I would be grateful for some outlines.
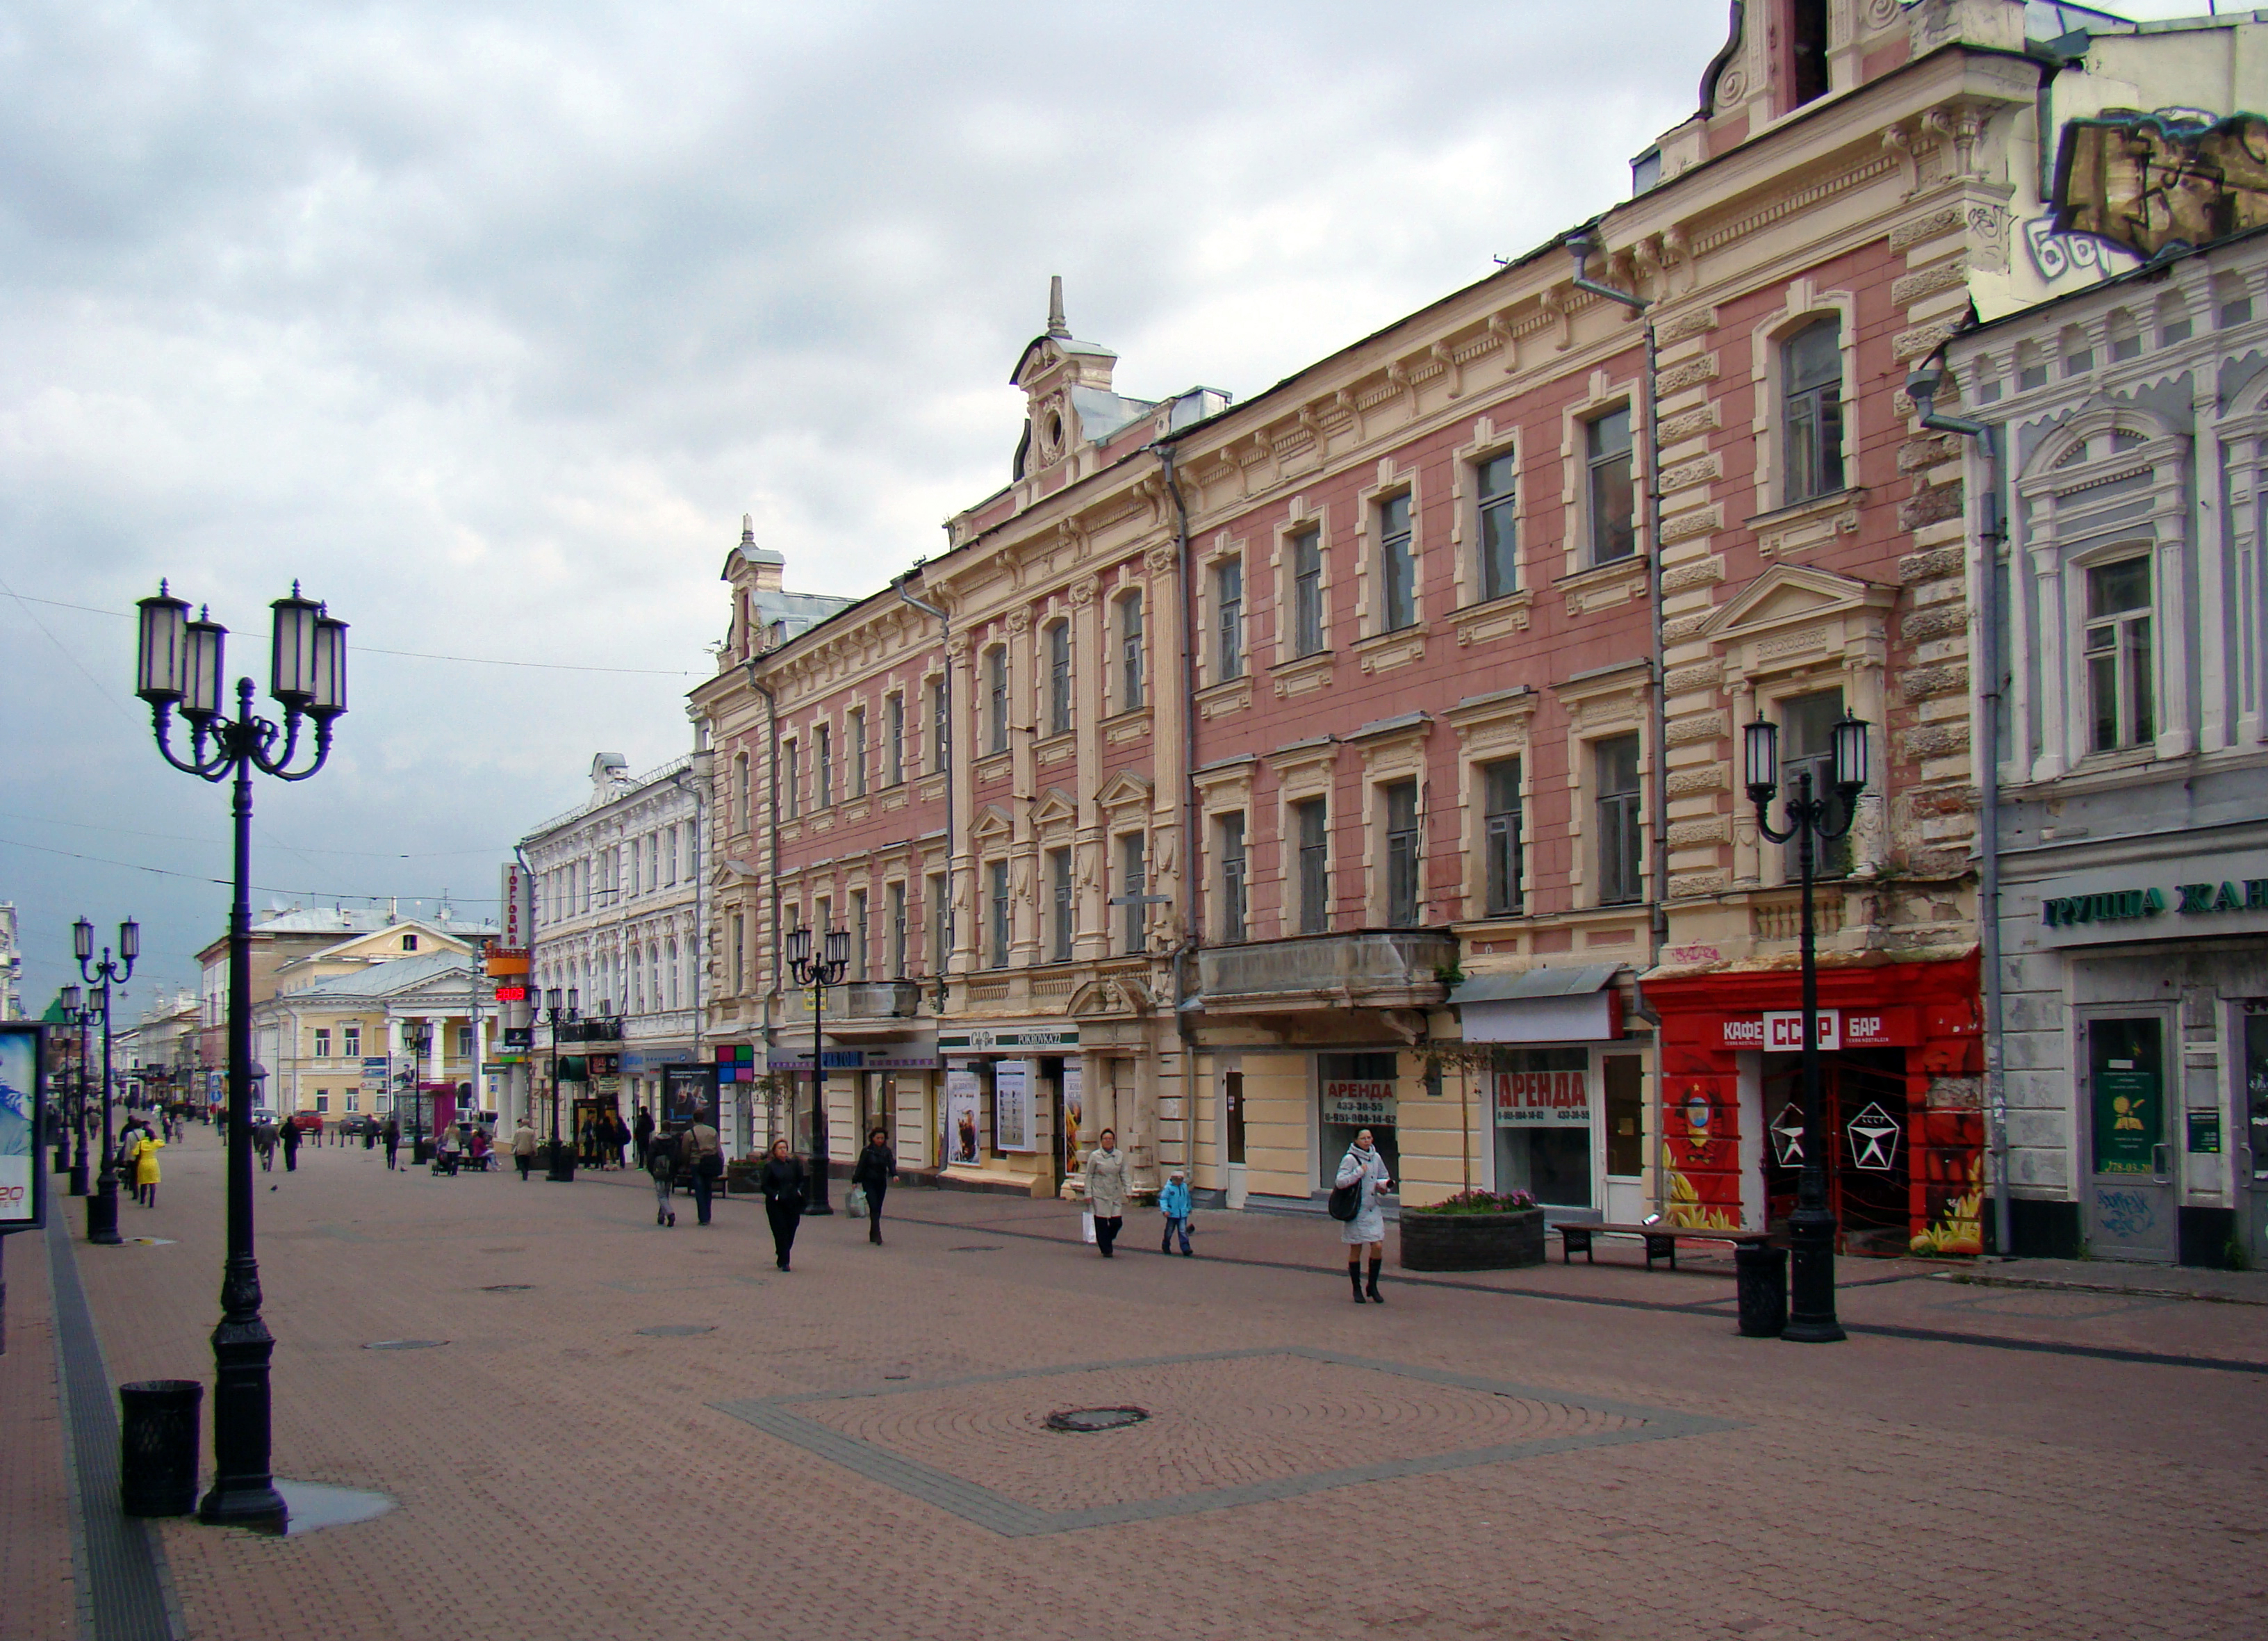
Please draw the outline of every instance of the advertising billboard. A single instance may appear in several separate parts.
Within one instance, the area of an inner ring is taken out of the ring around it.
[[[44,1179],[38,1155],[43,1136],[45,1105],[42,1080],[42,1031],[37,1024],[26,1022],[0,1024],[0,1231],[34,1229],[44,1223]]]

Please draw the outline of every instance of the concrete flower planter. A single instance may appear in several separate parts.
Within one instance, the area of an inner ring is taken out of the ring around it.
[[[1545,1218],[1542,1208],[1499,1213],[1435,1214],[1405,1208],[1400,1218],[1400,1264],[1406,1269],[1424,1271],[1461,1271],[1515,1268],[1543,1263],[1545,1246]]]

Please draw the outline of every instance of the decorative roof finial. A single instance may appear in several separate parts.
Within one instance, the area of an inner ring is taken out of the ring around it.
[[[1062,276],[1051,276],[1047,335],[1052,337],[1069,338],[1071,335],[1065,320]]]
[[[753,547],[755,544],[752,524],[752,514],[743,514],[743,529],[741,543],[742,547]]]

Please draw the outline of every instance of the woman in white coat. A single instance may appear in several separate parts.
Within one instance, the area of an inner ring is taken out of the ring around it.
[[[1379,1196],[1391,1189],[1393,1182],[1381,1154],[1376,1150],[1370,1129],[1360,1129],[1337,1170],[1335,1184],[1341,1187],[1359,1184],[1358,1211],[1352,1219],[1343,1223],[1343,1240],[1347,1246],[1349,1276],[1355,1303],[1363,1303],[1366,1296],[1361,1263],[1366,1248],[1368,1252],[1367,1298],[1373,1303],[1384,1303],[1377,1287],[1384,1251],[1384,1219]]]
[[[1115,1131],[1105,1127],[1086,1160],[1086,1182],[1090,1210],[1094,1217],[1098,1249],[1103,1258],[1113,1258],[1115,1239],[1121,1227],[1127,1189],[1125,1157],[1116,1146]]]

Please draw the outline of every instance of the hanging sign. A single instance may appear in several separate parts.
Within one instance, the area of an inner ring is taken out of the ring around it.
[[[1869,1104],[1845,1125],[1854,1168],[1885,1172],[1894,1170],[1896,1154],[1903,1127],[1878,1104]]]
[[[1592,1108],[1587,1071],[1563,1069],[1535,1071],[1499,1071],[1493,1074],[1496,1124],[1499,1127],[1589,1127]]]
[[[1396,1084],[1389,1079],[1344,1079],[1325,1080],[1322,1090],[1322,1120],[1327,1123],[1347,1127],[1393,1126],[1396,1119],[1397,1103]]]
[[[982,1083],[973,1065],[966,1061],[949,1063],[946,1072],[947,1164],[973,1166],[980,1161],[978,1120]]]
[[[1032,1062],[1024,1059],[998,1061],[994,1069],[994,1149],[1002,1152],[1028,1153],[1037,1149],[1034,1137],[1030,1094]]]
[[[534,881],[532,873],[516,861],[505,863],[501,869],[502,936],[497,944],[509,952],[524,953],[533,943],[534,927]]]

